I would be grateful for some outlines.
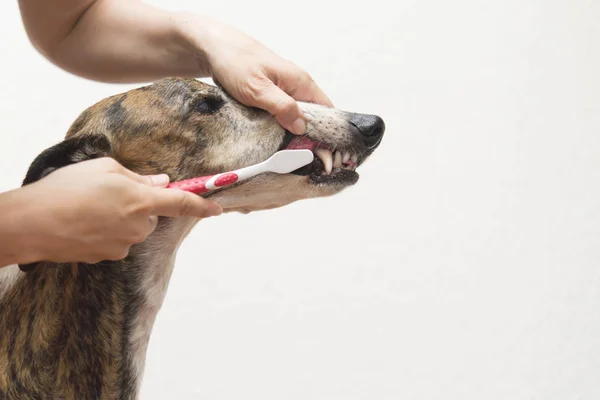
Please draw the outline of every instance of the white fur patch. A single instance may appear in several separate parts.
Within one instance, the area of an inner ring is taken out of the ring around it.
[[[19,280],[20,277],[24,276],[24,273],[19,269],[18,265],[11,265],[4,267],[0,268],[0,298],[11,288],[13,287],[15,283]]]
[[[198,219],[185,217],[173,220],[169,226],[159,228],[142,244],[135,249],[142,265],[142,281],[139,288],[143,297],[142,305],[133,324],[134,328],[130,337],[131,348],[133,353],[131,361],[137,378],[138,390],[141,385],[148,343],[155,320],[164,300],[175,261],[176,253],[183,240],[198,221]]]

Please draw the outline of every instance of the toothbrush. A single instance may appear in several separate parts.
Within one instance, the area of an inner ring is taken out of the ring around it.
[[[273,172],[283,174],[291,172],[308,164],[313,161],[314,156],[311,150],[303,149],[298,150],[282,150],[276,153],[266,160],[260,163],[233,171],[212,175],[198,177],[170,183],[167,187],[174,188],[198,194],[206,193],[212,190],[228,186],[266,172]]]

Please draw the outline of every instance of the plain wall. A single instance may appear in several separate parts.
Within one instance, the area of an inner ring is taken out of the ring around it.
[[[506,0],[502,1],[446,0],[343,2],[312,0],[293,3],[272,0],[200,2],[152,1],[172,9],[204,12],[247,31],[268,46],[307,69],[341,109],[382,115],[388,127],[382,146],[361,169],[360,183],[338,196],[295,204],[283,209],[246,215],[228,215],[201,223],[182,246],[164,305],[157,320],[148,352],[142,399],[317,399],[598,400],[600,396],[600,3],[596,0]],[[79,112],[100,99],[131,87],[87,82],[57,70],[32,49],[21,26],[16,1],[0,2],[1,104],[0,191],[18,186],[30,162],[40,151],[60,140]]]

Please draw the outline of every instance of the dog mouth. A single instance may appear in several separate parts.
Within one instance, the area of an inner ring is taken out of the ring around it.
[[[313,183],[341,183],[354,184],[358,179],[360,175],[355,171],[362,161],[361,156],[349,149],[337,148],[329,144],[311,139],[307,136],[295,136],[290,140],[285,148],[290,150],[301,149],[307,149],[312,151],[315,155],[314,159],[311,163],[292,172],[292,174],[304,176],[308,176]]]

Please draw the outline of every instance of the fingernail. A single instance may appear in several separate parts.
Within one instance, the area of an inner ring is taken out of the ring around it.
[[[292,123],[291,128],[292,132],[298,135],[301,135],[305,133],[307,128],[306,123],[303,118],[302,119],[301,117],[297,119]]]
[[[162,187],[164,187],[168,185],[170,180],[168,175],[164,174],[161,174],[157,175],[151,176],[151,178],[153,186]]]

